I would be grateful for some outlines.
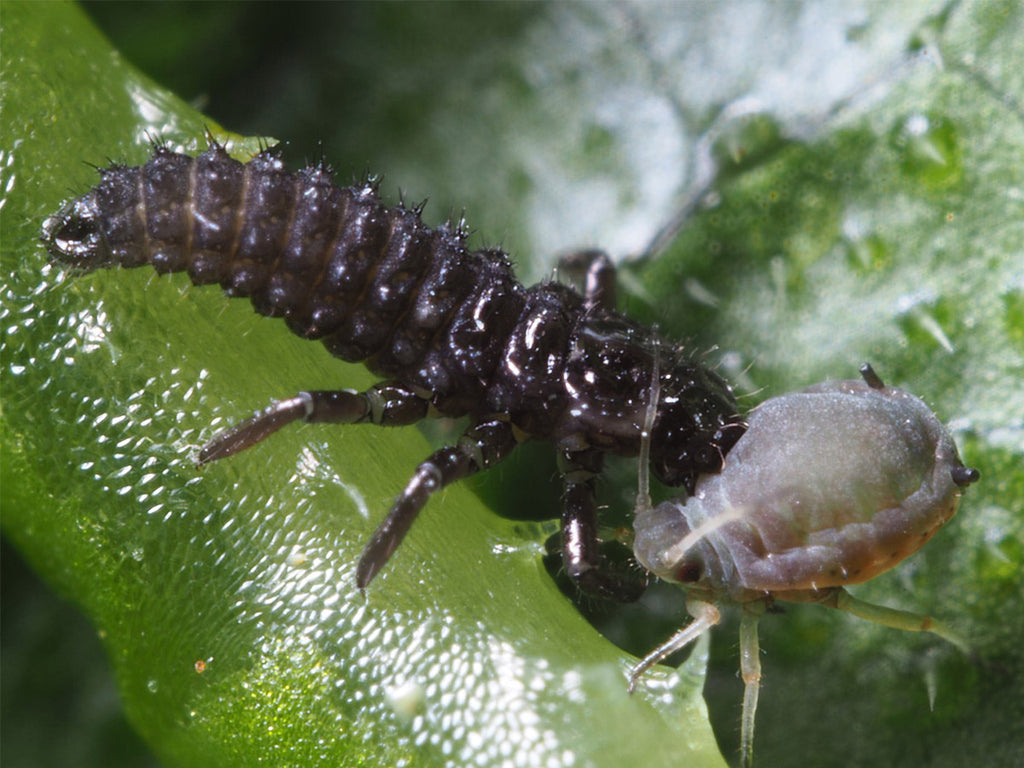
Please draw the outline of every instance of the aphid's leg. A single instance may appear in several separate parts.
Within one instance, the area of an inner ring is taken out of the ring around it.
[[[886,626],[907,631],[925,631],[930,632],[946,640],[959,648],[965,653],[970,654],[970,648],[966,640],[951,628],[929,616],[895,609],[866,602],[851,595],[842,588],[834,588],[819,602],[824,606],[846,611],[866,620]]]
[[[761,669],[759,657],[758,622],[767,607],[762,600],[743,604],[740,629],[740,663],[741,675],[745,686],[741,722],[741,766],[748,768],[752,765],[754,728],[761,676]]]
[[[616,271],[614,265],[605,252],[598,250],[587,250],[569,254],[559,259],[559,269],[582,284],[585,301],[585,309],[590,310],[595,309],[605,311],[614,310],[616,301]]]
[[[562,527],[564,566],[568,574],[581,589],[592,594],[622,602],[632,602],[639,598],[646,585],[636,576],[614,570],[604,561],[600,549],[595,491],[595,482],[602,469],[603,457],[599,451],[588,450],[579,452],[559,454],[559,465],[565,486]]]
[[[325,391],[304,391],[291,398],[273,403],[270,407],[247,420],[216,435],[199,451],[197,466],[233,455],[254,445],[288,424],[300,420],[315,423],[355,423],[370,422],[378,425],[391,426],[411,424],[425,418],[429,403],[408,387],[389,382],[383,382],[363,392],[351,390]]]
[[[634,691],[639,680],[646,671],[673,653],[679,651],[713,626],[719,623],[721,615],[716,605],[688,596],[686,603],[687,610],[694,620],[663,644],[655,649],[645,657],[630,671],[628,689],[630,693]]]
[[[505,420],[491,419],[473,425],[462,435],[457,444],[437,451],[419,466],[403,491],[364,549],[356,573],[357,586],[363,590],[386,563],[409,529],[412,523],[432,494],[451,483],[487,468],[504,459],[517,444],[512,425]]]

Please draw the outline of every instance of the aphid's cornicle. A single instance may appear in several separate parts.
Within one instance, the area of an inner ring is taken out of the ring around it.
[[[145,166],[103,169],[99,185],[46,221],[43,238],[55,259],[81,269],[150,264],[160,272],[186,271],[195,284],[220,283],[229,296],[250,297],[257,312],[282,318],[301,337],[321,340],[334,356],[365,364],[385,381],[365,392],[333,391],[302,392],[216,437],[199,453],[200,464],[244,450],[291,421],[408,425],[427,416],[428,407],[447,416],[469,415],[471,424],[457,445],[440,450],[421,464],[366,547],[357,570],[357,584],[363,588],[384,565],[431,494],[443,486],[502,460],[522,439],[551,439],[558,451],[566,487],[563,534],[566,570],[585,590],[622,599],[634,599],[643,587],[636,576],[604,568],[598,547],[594,483],[605,453],[639,454],[657,357],[659,394],[649,440],[651,470],[666,484],[692,486],[700,474],[719,470],[724,455],[744,430],[731,389],[719,376],[648,329],[614,311],[613,268],[605,255],[589,251],[566,265],[585,274],[585,294],[553,281],[525,287],[516,280],[505,254],[497,250],[467,251],[461,227],[427,228],[417,210],[383,205],[373,184],[339,188],[322,165],[289,172],[272,150],[241,164],[214,143],[196,158],[158,147]]]

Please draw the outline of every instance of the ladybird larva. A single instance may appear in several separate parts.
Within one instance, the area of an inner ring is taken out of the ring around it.
[[[843,586],[870,580],[917,551],[955,512],[964,489],[979,478],[978,471],[964,467],[949,433],[922,400],[902,390],[885,386],[868,365],[861,370],[865,381],[832,381],[768,400],[750,413],[748,429],[726,458],[721,473],[700,478],[691,498],[666,502],[640,512],[635,519],[634,552],[639,561],[660,578],[679,584],[687,591],[687,608],[695,620],[640,662],[630,675],[631,690],[645,671],[719,622],[718,603],[734,603],[742,605],[740,656],[745,687],[741,741],[742,763],[748,766],[752,761],[754,721],[760,677],[756,622],[772,601],[812,602],[847,611],[876,622],[908,630],[933,632],[963,647],[960,637],[933,619],[866,603],[848,594]]]
[[[462,226],[426,227],[418,209],[384,206],[373,183],[339,188],[323,164],[290,172],[271,149],[242,164],[213,142],[196,158],[158,146],[145,166],[105,168],[98,185],[45,222],[42,237],[54,259],[81,270],[150,264],[159,272],[186,271],[195,284],[219,283],[229,296],[249,297],[258,313],[282,318],[296,335],[321,341],[331,353],[347,361],[362,362],[384,381],[366,391],[302,391],[214,438],[199,452],[200,465],[245,450],[292,421],[401,425],[414,423],[430,413],[469,417],[470,425],[456,445],[437,451],[418,468],[367,545],[356,569],[356,585],[364,588],[386,563],[431,495],[444,486],[503,460],[522,439],[535,438],[554,442],[564,478],[563,546],[566,570],[584,590],[619,599],[636,599],[643,587],[636,574],[607,568],[599,550],[594,489],[606,452],[635,457],[644,444],[651,470],[666,484],[691,487],[699,475],[716,471],[744,428],[730,386],[699,359],[614,310],[614,268],[602,252],[585,252],[567,260],[567,268],[585,275],[585,294],[551,280],[526,288],[515,279],[507,256],[495,248],[469,252]],[[644,427],[652,391],[658,394],[649,428]]]

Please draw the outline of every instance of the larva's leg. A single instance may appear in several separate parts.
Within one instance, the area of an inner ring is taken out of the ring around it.
[[[748,768],[752,765],[754,728],[761,676],[761,669],[759,657],[758,623],[766,608],[765,602],[757,601],[743,605],[740,628],[740,669],[745,688],[744,692],[741,722],[741,766]]]
[[[580,588],[589,593],[621,602],[632,602],[639,598],[646,585],[637,575],[612,569],[602,556],[597,531],[598,526],[595,492],[595,482],[602,469],[603,458],[601,452],[591,450],[559,455],[559,463],[565,487],[562,526],[564,566],[568,574]]]
[[[361,589],[367,586],[389,559],[432,494],[451,483],[487,468],[507,457],[517,443],[510,422],[493,419],[472,425],[462,436],[456,445],[439,450],[419,465],[411,479],[365,547],[356,571],[357,586]]]
[[[634,691],[639,680],[646,671],[672,654],[683,648],[719,622],[721,618],[720,610],[713,604],[691,597],[686,600],[687,610],[694,619],[689,624],[643,658],[630,672],[628,689],[630,693]]]
[[[949,627],[929,616],[914,613],[869,603],[856,598],[840,587],[830,591],[820,604],[833,608],[846,611],[866,620],[886,626],[907,631],[927,631],[939,636],[956,646],[967,654],[971,652],[966,640]]]
[[[582,285],[586,310],[595,309],[609,311],[615,309],[616,297],[616,271],[613,263],[604,251],[594,250],[588,250],[568,254],[559,260],[559,269]]]
[[[351,390],[323,391],[304,391],[291,398],[273,403],[270,407],[247,420],[216,435],[199,451],[197,466],[233,455],[258,443],[286,425],[299,420],[315,423],[371,423],[387,426],[408,425],[425,418],[429,403],[409,388],[395,383],[383,382],[363,392]]]

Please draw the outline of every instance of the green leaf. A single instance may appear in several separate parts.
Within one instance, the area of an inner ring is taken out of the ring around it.
[[[1014,3],[818,10],[818,6],[341,6],[295,27],[259,6],[203,16],[210,29],[258,28],[256,58],[281,46],[272,78],[227,88],[255,114],[283,105],[285,114],[265,123],[306,153],[322,135],[342,178],[369,167],[417,199],[429,193],[436,217],[467,202],[481,242],[507,246],[529,280],[546,275],[559,249],[601,243],[617,255],[639,252],[680,207],[690,214],[662,254],[627,267],[625,307],[673,336],[720,347],[724,370],[753,401],[829,377],[850,377],[868,359],[886,380],[916,392],[952,423],[967,462],[983,472],[955,520],[912,560],[856,592],[863,598],[942,616],[971,638],[978,659],[966,659],[933,638],[907,635],[805,605],[762,621],[764,681],[756,745],[761,765],[1016,765],[1024,748],[1024,567],[1024,384],[1024,277],[1021,273],[1024,20]],[[300,428],[198,474],[190,467],[195,448],[217,428],[299,388],[364,386],[370,378],[221,295],[138,269],[67,277],[50,267],[36,240],[43,217],[96,178],[83,162],[144,161],[148,134],[194,148],[213,124],[124,64],[72,6],[6,3],[2,20],[3,502],[3,528],[42,575],[83,609],[102,635],[131,721],[167,765],[328,764],[498,764],[506,749],[513,765],[721,765],[700,697],[702,660],[697,653],[670,694],[626,697],[622,673],[629,659],[587,626],[540,565],[545,526],[511,522],[494,513],[554,495],[547,470],[512,458],[475,497],[462,484],[435,501],[364,601],[351,586],[354,561],[365,538],[429,446],[416,430]],[[215,81],[194,72],[230,68],[231,46],[200,47],[209,36],[151,23],[132,35],[135,54],[169,62],[180,47],[138,41],[196,40],[185,58],[161,71],[188,73],[183,89]],[[739,707],[734,624],[715,631],[707,694],[724,753],[732,755]],[[675,592],[662,589],[643,606],[605,618],[606,631],[635,653],[649,649],[681,620],[679,602],[656,612]],[[612,506],[629,509],[634,466],[607,493]]]

